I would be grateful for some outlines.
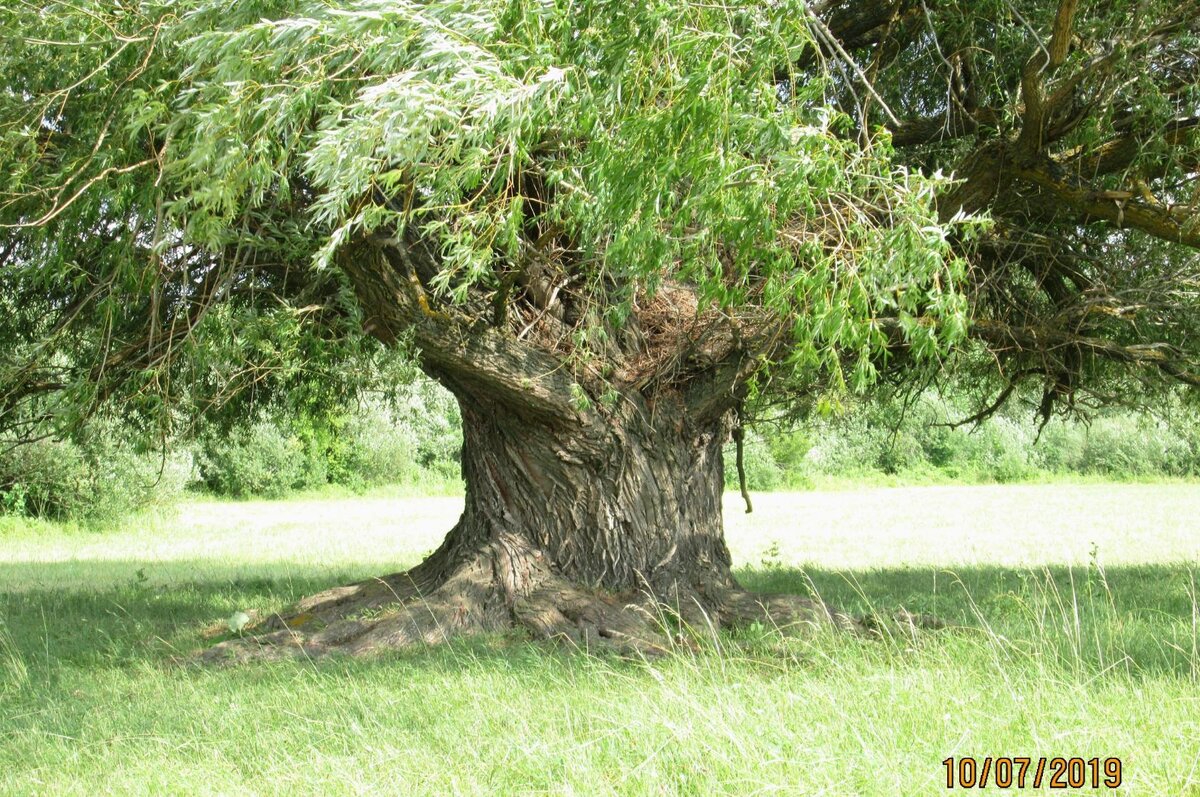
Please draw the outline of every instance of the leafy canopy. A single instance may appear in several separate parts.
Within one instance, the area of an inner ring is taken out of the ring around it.
[[[183,109],[169,120],[181,188],[176,207],[192,239],[219,246],[253,212],[289,200],[298,182],[314,195],[287,246],[327,267],[338,247],[358,235],[416,227],[443,255],[432,288],[463,305],[474,290],[493,292],[547,232],[566,237],[579,252],[583,276],[606,304],[669,278],[697,284],[705,300],[733,306],[751,303],[793,315],[800,359],[808,361],[838,345],[873,353],[884,341],[864,322],[895,301],[892,288],[908,283],[928,289],[901,294],[907,311],[954,315],[963,309],[953,293],[932,288],[955,282],[931,199],[937,182],[900,171],[881,148],[865,150],[835,133],[841,118],[825,110],[823,80],[784,91],[776,77],[781,66],[795,62],[809,40],[803,3],[710,5],[705,4],[377,2],[334,8],[323,4],[293,9],[290,17],[195,35],[184,41]],[[537,179],[549,194],[532,210],[524,185]],[[530,240],[531,220],[541,235]]]
[[[812,13],[803,2],[605,2],[601,0],[215,3],[187,2],[21,4],[0,10],[0,132],[2,295],[9,307],[3,368],[6,418],[27,418],[46,393],[69,397],[51,415],[129,393],[166,405],[202,385],[237,349],[271,375],[306,372],[366,355],[360,330],[371,326],[338,257],[364,242],[433,252],[434,268],[412,274],[437,314],[512,336],[560,302],[558,334],[577,362],[613,357],[612,340],[622,328],[637,329],[648,298],[665,286],[686,286],[698,317],[711,310],[732,324],[741,354],[775,362],[793,375],[867,386],[894,340],[877,319],[897,319],[910,352],[937,358],[966,334],[965,263],[953,255],[934,200],[946,180],[898,165],[885,135],[868,143],[847,133],[854,123],[830,105],[837,82],[823,71],[793,72],[813,46]],[[221,390],[271,383],[253,368],[247,378],[226,380]],[[548,272],[554,299],[534,291],[534,266]],[[239,335],[238,324],[280,333]]]

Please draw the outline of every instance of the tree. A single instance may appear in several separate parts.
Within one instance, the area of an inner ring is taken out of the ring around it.
[[[2,11],[0,138],[4,336],[2,423],[13,435],[67,425],[117,402],[140,417],[170,419],[181,406],[205,407],[251,385],[285,391],[343,374],[371,344],[411,348],[423,369],[457,396],[464,422],[465,513],[440,548],[415,570],[312,596],[252,645],[222,652],[362,650],[513,627],[584,642],[650,650],[662,643],[651,617],[665,605],[689,622],[854,622],[804,597],[748,595],[734,579],[721,525],[722,443],[762,406],[810,402],[987,362],[1002,401],[1026,382],[1041,385],[1043,417],[1130,379],[1196,383],[1198,16],[1194,3],[1107,4],[1102,10],[1061,3],[805,2],[407,1],[23,5]],[[249,356],[253,366],[212,379],[214,349]]]

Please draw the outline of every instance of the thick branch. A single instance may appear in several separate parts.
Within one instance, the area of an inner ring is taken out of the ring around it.
[[[1188,212],[1189,208],[1176,208],[1133,199],[1135,195],[1132,191],[1098,191],[1071,185],[1055,178],[1040,169],[1010,164],[1014,176],[1038,186],[1051,197],[1088,218],[1107,221],[1119,228],[1135,228],[1166,241],[1200,248],[1200,226],[1194,213]]]
[[[1052,37],[1048,53],[1050,69],[1055,69],[1063,63],[1068,53],[1074,20],[1078,4],[1077,0],[1061,0],[1056,15],[1052,31]]]
[[[1131,166],[1143,149],[1148,138],[1156,138],[1172,148],[1181,146],[1200,125],[1200,117],[1194,117],[1175,119],[1166,125],[1156,136],[1150,137],[1131,134],[1112,139],[1089,151],[1082,152],[1073,159],[1064,162],[1063,166],[1075,174],[1085,178],[1123,171]],[[1160,159],[1154,172],[1140,175],[1147,180],[1161,176],[1171,162],[1167,159]],[[1184,164],[1184,169],[1200,170],[1200,161],[1190,164]]]
[[[1028,152],[1040,151],[1044,143],[1045,128],[1052,109],[1045,96],[1045,79],[1057,69],[1065,60],[1069,47],[1077,0],[1060,0],[1054,23],[1051,41],[1047,48],[1040,47],[1026,62],[1021,75],[1021,89],[1025,110],[1023,124],[1017,143]]]
[[[405,279],[381,247],[369,244],[347,247],[339,261],[353,285],[366,316],[367,331],[388,344],[411,335],[426,369],[454,392],[468,391],[487,396],[514,411],[569,423],[578,420],[570,405],[572,375],[561,360],[489,327],[468,324],[432,307],[414,273]]]
[[[904,120],[897,126],[891,127],[893,145],[897,147],[909,147],[956,139],[972,135],[982,126],[996,125],[999,118],[998,112],[991,108],[983,108],[970,114],[954,110],[947,114],[932,117]]]
[[[1172,378],[1193,386],[1200,386],[1200,375],[1195,364],[1187,359],[1175,346],[1162,342],[1125,345],[1107,339],[1073,334],[1059,329],[1013,326],[990,320],[978,320],[972,326],[970,334],[998,349],[1017,349],[1031,351],[1043,351],[1074,346],[1082,353],[1116,362],[1156,368]]]
[[[846,49],[855,49],[877,43],[886,31],[890,23],[905,12],[910,4],[901,0],[871,0],[867,2],[843,2],[824,14],[819,8],[813,9],[823,17],[831,33],[837,37]]]
[[[973,323],[968,333],[970,337],[986,344],[994,352],[1010,354],[1034,354],[1073,349],[1084,355],[1134,366],[1155,368],[1170,377],[1186,384],[1200,387],[1200,364],[1191,360],[1176,347],[1164,342],[1156,342],[1141,344],[1123,344],[1103,338],[1079,334],[1058,328],[1012,325],[989,319],[979,319]],[[897,318],[879,318],[876,323],[895,341],[903,341],[903,328]],[[1017,372],[1013,379],[1030,376],[1030,370]]]
[[[953,430],[968,425],[979,426],[984,421],[990,418],[1004,406],[1020,384],[1023,378],[1040,373],[1035,369],[1026,369],[1016,373],[1010,377],[1008,383],[991,403],[970,416],[957,421],[936,425],[948,427]]]

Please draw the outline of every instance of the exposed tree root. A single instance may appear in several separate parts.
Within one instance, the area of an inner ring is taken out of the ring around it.
[[[251,628],[247,636],[225,641],[201,653],[205,663],[229,663],[295,657],[319,657],[333,653],[355,655],[443,643],[453,638],[522,630],[535,639],[559,642],[570,648],[593,652],[612,651],[626,656],[653,657],[666,653],[674,644],[691,644],[686,632],[673,630],[687,613],[647,595],[618,595],[581,589],[563,582],[551,582],[506,605],[493,593],[460,590],[451,581],[430,594],[381,604],[375,587],[392,582],[395,576],[337,590],[339,604],[345,615],[327,624],[313,611],[295,610]],[[697,607],[690,616],[705,625],[685,623],[687,629],[732,628],[758,621],[788,631],[832,626],[859,633],[865,630],[859,622],[802,597],[790,595],[759,595],[735,590],[720,607]]]
[[[246,636],[223,642],[200,654],[205,663],[229,663],[295,657],[319,657],[333,653],[356,655],[442,643],[456,637],[517,631],[586,651],[613,651],[626,656],[652,657],[688,640],[686,632],[673,629],[710,630],[760,622],[789,632],[826,627],[867,634],[868,626],[815,600],[793,595],[758,595],[726,586],[700,585],[673,588],[656,594],[649,584],[644,591],[622,594],[586,589],[568,581],[545,565],[539,553],[513,538],[501,538],[467,560],[454,564],[445,576],[447,554],[441,551],[412,571],[332,589],[305,599],[284,615],[276,615],[252,627]]]
[[[870,634],[868,626],[815,600],[796,596],[750,594],[736,585],[722,525],[723,465],[721,449],[728,436],[726,398],[735,394],[726,383],[699,403],[676,396],[658,396],[652,401],[631,392],[611,412],[556,421],[532,412],[514,412],[473,381],[442,373],[443,381],[458,395],[464,419],[463,477],[467,488],[463,513],[436,553],[412,571],[331,590],[306,599],[289,612],[249,628],[250,636],[223,642],[201,656],[211,662],[341,653],[352,655],[424,645],[481,634],[516,633],[589,651],[611,650],[629,656],[654,656],[720,629],[756,623],[789,632],[823,627]]]

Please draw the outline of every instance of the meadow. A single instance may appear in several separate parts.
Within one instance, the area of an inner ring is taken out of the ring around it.
[[[947,630],[872,639],[825,633],[793,637],[764,626],[736,634],[701,634],[701,644],[651,661],[585,656],[502,636],[362,660],[324,659],[211,670],[187,664],[189,653],[229,635],[223,621],[235,610],[270,612],[326,586],[406,568],[437,544],[462,505],[455,497],[408,497],[382,489],[357,497],[234,502],[194,501],[102,529],[0,517],[0,794],[170,794],[653,794],[926,795],[946,793],[943,760],[950,756],[1116,756],[1124,762],[1122,787],[1079,791],[1128,795],[1200,795],[1200,484],[1181,483],[889,487],[755,495],[755,513],[746,516],[736,495],[726,496],[726,531],[741,581],[755,590],[814,593],[856,615],[904,608],[944,618]]]

